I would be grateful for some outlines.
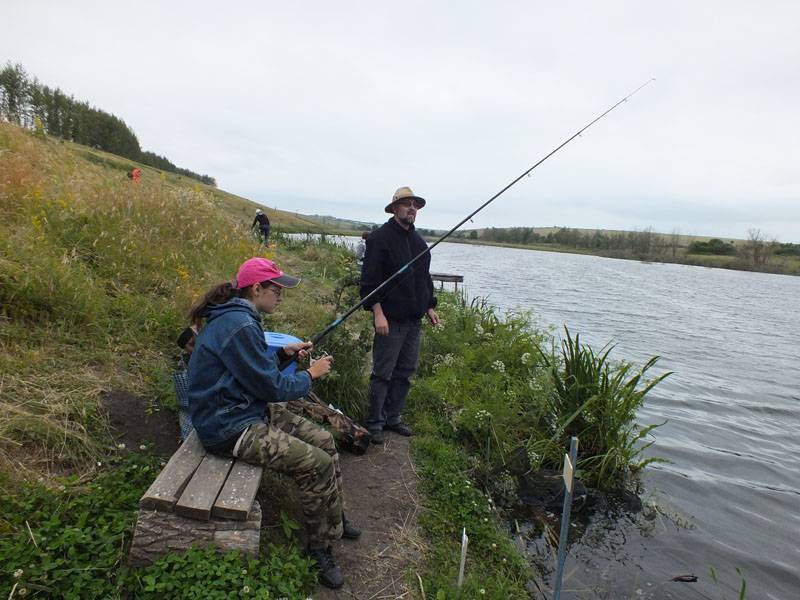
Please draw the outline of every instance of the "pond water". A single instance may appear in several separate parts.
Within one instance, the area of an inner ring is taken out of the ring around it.
[[[584,539],[570,548],[564,597],[587,598],[655,597],[659,598],[735,598],[741,580],[735,569],[742,569],[750,598],[800,599],[800,350],[800,278],[796,277],[619,260],[589,256],[443,243],[433,250],[433,271],[463,274],[468,294],[486,297],[501,309],[532,309],[542,325],[567,326],[598,349],[611,340],[617,345],[611,356],[641,363],[654,354],[662,357],[653,373],[675,371],[652,391],[639,417],[643,424],[669,421],[656,432],[656,442],[649,453],[672,461],[647,468],[644,480],[645,494],[667,514],[652,521],[622,515],[615,520],[600,519],[584,531]],[[671,577],[693,573],[700,577],[698,583],[673,583]],[[718,584],[708,574],[711,567],[717,572]]]
[[[461,274],[469,296],[485,296],[501,310],[518,309],[532,310],[540,325],[553,327],[555,335],[565,324],[597,349],[612,340],[616,345],[611,357],[642,363],[655,354],[663,357],[650,373],[675,372],[652,391],[639,415],[641,424],[668,422],[656,431],[656,442],[647,452],[672,462],[648,466],[643,477],[644,500],[659,507],[660,514],[652,520],[638,515],[597,516],[586,526],[575,529],[581,538],[570,546],[562,598],[737,598],[743,572],[749,599],[800,599],[800,299],[800,277],[796,277],[483,246],[442,243],[432,253],[432,271]],[[544,542],[535,536],[527,540],[530,554],[541,557]],[[698,583],[670,582],[674,576],[696,574]]]

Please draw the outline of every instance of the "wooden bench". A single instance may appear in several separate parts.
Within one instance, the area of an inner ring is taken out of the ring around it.
[[[201,547],[212,545],[222,550],[235,549],[257,556],[260,537],[261,511],[255,497],[261,480],[262,468],[232,458],[228,459],[208,453],[199,441],[197,433],[193,431],[171,458],[142,498],[129,560],[132,566],[150,565],[157,557],[169,552],[184,551],[195,544]]]

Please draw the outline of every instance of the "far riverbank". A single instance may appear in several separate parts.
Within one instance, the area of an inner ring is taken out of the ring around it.
[[[679,254],[674,257],[666,255],[640,257],[626,252],[605,251],[598,249],[587,249],[558,244],[542,243],[538,244],[519,244],[481,240],[474,240],[450,237],[447,241],[451,243],[519,249],[585,255],[636,261],[671,264],[678,264],[743,271],[800,276],[800,258],[790,256],[784,257],[772,257],[765,265],[755,265],[741,257],[735,256],[705,255],[699,254]],[[437,237],[425,236],[426,241],[436,241]],[[353,233],[345,234],[340,232],[336,235],[353,235]]]

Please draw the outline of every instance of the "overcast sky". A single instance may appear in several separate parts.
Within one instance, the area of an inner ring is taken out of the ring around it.
[[[216,177],[220,187],[275,208],[378,222],[395,188],[406,184],[429,202],[418,218],[419,227],[449,228],[587,122],[653,76],[657,80],[565,148],[476,217],[473,227],[558,225],[620,229],[653,227],[657,231],[744,238],[752,227],[782,241],[800,241],[800,2],[761,1],[423,2],[118,2],[0,0],[0,61],[18,62],[41,80],[126,120],[144,147],[184,167]]]

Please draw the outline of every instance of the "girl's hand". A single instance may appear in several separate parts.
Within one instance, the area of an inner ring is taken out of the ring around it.
[[[307,369],[312,378],[313,381],[328,374],[332,368],[333,357],[329,355],[326,355],[316,360],[312,360],[311,366]]]
[[[298,357],[301,359],[306,358],[309,354],[314,345],[310,342],[295,342],[286,345],[283,349],[287,356],[291,357],[298,353]]]

